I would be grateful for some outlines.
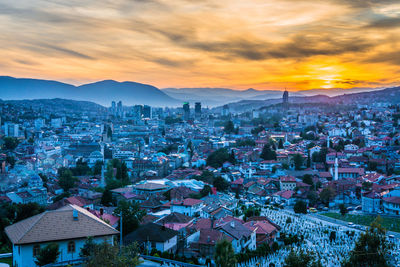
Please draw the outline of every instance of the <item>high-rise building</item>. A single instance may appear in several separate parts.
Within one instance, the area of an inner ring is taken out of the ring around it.
[[[283,97],[282,101],[283,100],[282,104],[285,109],[287,109],[289,105],[289,94],[287,90],[285,88],[284,94],[283,92]]]
[[[140,120],[142,118],[143,112],[143,105],[135,105],[133,108],[133,116],[135,120]]]
[[[5,122],[4,127],[5,136],[14,137],[19,137],[19,126],[18,124],[10,123],[6,123]]]
[[[152,110],[150,106],[146,105],[144,105],[143,108],[143,117],[146,118],[152,118]]]
[[[201,116],[201,104],[200,102],[196,102],[195,105],[195,116],[196,118],[200,118]]]
[[[189,120],[190,116],[190,106],[188,102],[184,102],[183,105],[183,110],[184,120],[187,121]]]
[[[228,116],[229,114],[229,106],[225,104],[224,106],[223,104],[222,112],[222,116]]]
[[[34,125],[36,130],[40,130],[41,128],[45,126],[45,120],[42,118],[37,118],[36,120],[35,118]]]
[[[123,117],[123,110],[122,101],[119,101],[117,104],[117,113],[116,115],[121,118]]]
[[[111,113],[114,117],[116,114],[116,102],[114,101],[112,101],[111,106]]]

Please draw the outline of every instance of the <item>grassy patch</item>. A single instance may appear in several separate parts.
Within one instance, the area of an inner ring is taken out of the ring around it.
[[[326,212],[328,213],[322,213],[321,215],[348,222],[352,222],[356,224],[367,226],[368,226],[374,221],[377,216],[367,215],[361,215],[347,214],[344,216],[338,213]],[[400,232],[400,218],[396,218],[384,217],[381,216],[381,225],[386,229],[390,231],[399,232]]]
[[[8,266],[12,266],[12,257],[8,257],[10,258],[0,258],[0,263],[5,263],[10,265]]]

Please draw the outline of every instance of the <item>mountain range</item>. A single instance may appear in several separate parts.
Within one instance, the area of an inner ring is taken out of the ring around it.
[[[160,89],[151,85],[127,81],[121,82],[110,80],[105,80],[78,86],[73,85],[56,81],[26,78],[17,78],[6,76],[0,76],[0,99],[7,100],[18,100],[47,99],[58,98],[85,101],[91,101],[106,106],[110,106],[111,101],[122,101],[124,106],[130,106],[136,104],[145,104],[153,106],[182,106],[183,101],[189,102],[193,105],[194,102],[201,102],[203,106],[216,107],[230,103],[244,107],[248,104],[260,105],[278,103],[282,97],[283,90],[257,90],[252,88],[245,90],[235,90],[227,88],[170,88]],[[300,101],[308,101],[306,97],[322,95],[329,97],[334,97],[345,94],[347,95],[360,92],[372,91],[372,93],[379,89],[364,88],[342,89],[337,88],[333,89],[314,89],[294,92],[290,92],[290,98],[294,101],[299,97]]]
[[[384,89],[363,92],[344,94],[333,96],[322,95],[304,96],[293,96],[290,93],[289,100],[290,103],[299,104],[311,103],[330,104],[351,104],[370,105],[373,103],[385,102],[391,104],[396,104],[400,103],[400,87],[393,87]],[[282,103],[282,99],[267,99],[265,100],[243,100],[236,102],[229,103],[228,106],[231,111],[240,112],[250,111],[277,104]],[[217,112],[222,110],[222,106],[213,108]]]
[[[110,106],[112,100],[117,101],[122,100],[124,105],[145,104],[153,106],[175,106],[181,104],[181,101],[175,99],[169,96],[154,86],[132,82],[119,82],[111,80],[107,80],[76,86],[69,84],[56,81],[24,78],[15,78],[7,76],[0,76],[0,98],[4,100],[44,99],[59,98],[77,100],[91,101],[106,106]]]

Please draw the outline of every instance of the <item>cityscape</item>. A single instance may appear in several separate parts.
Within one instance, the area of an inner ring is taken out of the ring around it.
[[[99,267],[197,267],[395,267],[400,265],[400,112],[399,57],[400,6],[397,0],[344,0],[309,1],[303,0],[198,1],[182,0],[50,1],[4,1],[0,6],[1,37],[0,90],[0,267]]]

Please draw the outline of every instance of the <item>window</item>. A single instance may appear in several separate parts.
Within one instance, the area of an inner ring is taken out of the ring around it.
[[[40,253],[40,246],[38,245],[34,245],[33,248],[33,256],[35,257],[39,255]]]
[[[68,244],[68,253],[72,253],[75,252],[75,242],[74,241],[70,241]]]

